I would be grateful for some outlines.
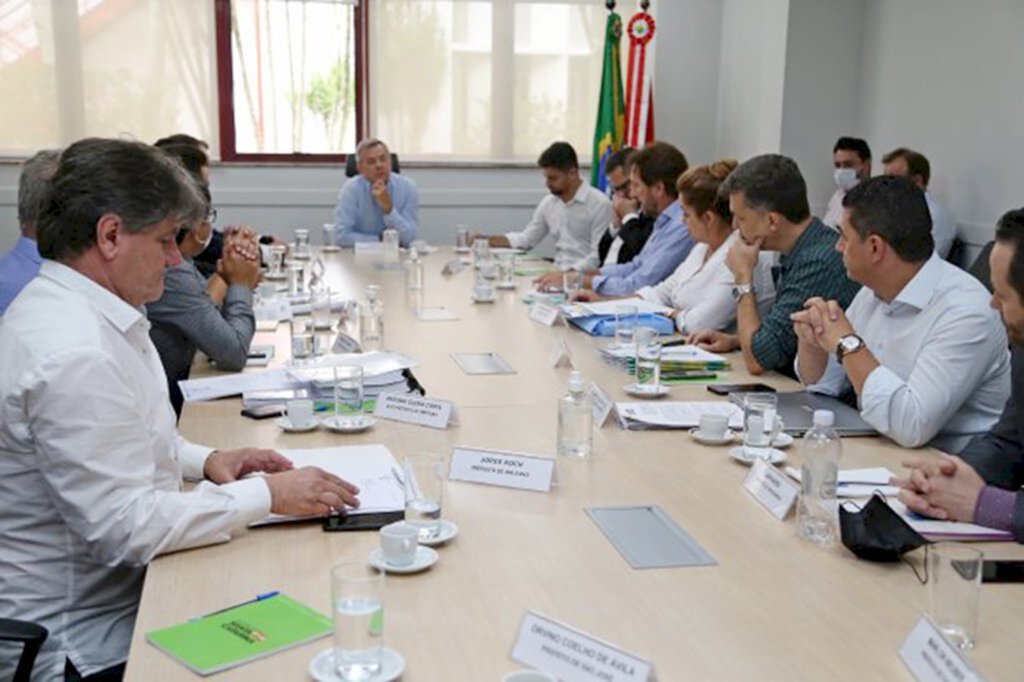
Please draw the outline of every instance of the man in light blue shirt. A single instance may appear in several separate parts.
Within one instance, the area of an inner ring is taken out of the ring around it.
[[[416,237],[418,218],[418,192],[414,181],[392,172],[391,154],[383,141],[369,137],[358,144],[356,151],[358,175],[348,180],[340,191],[335,212],[339,246],[352,246],[357,242],[379,242],[384,229],[391,228],[398,231],[401,245],[408,246]]]
[[[48,196],[50,182],[56,169],[59,151],[55,150],[40,151],[24,163],[19,181],[18,202],[18,218],[22,235],[12,249],[0,258],[0,317],[27,283],[33,279],[39,271],[42,262],[36,242],[36,225],[45,205]]]

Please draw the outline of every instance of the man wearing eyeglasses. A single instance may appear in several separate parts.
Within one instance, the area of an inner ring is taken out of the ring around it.
[[[640,202],[632,196],[629,177],[632,166],[632,158],[636,150],[630,147],[625,147],[609,156],[606,162],[608,184],[612,192],[613,217],[608,229],[602,237],[598,247],[598,252],[601,265],[628,263],[641,251],[653,229],[654,218],[643,213]]]

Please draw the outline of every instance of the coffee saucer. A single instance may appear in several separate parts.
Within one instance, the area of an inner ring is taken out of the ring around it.
[[[495,288],[501,290],[513,290],[517,288],[516,282],[502,283],[499,282],[494,285]]]
[[[702,434],[697,426],[689,430],[691,437],[699,443],[706,445],[722,445],[727,444],[733,441],[737,434],[728,428],[722,437],[714,437]]]
[[[287,274],[282,272],[283,273],[272,273],[268,271],[262,274],[262,279],[270,281],[282,281],[287,279]],[[284,289],[287,290],[287,288]]]
[[[643,385],[639,385],[635,383],[624,385],[623,389],[628,394],[635,397],[649,399],[654,399],[663,397],[669,393],[669,387],[660,384],[655,386]]]
[[[376,418],[370,415],[333,415],[322,420],[323,426],[329,430],[334,432],[345,433],[356,433],[368,430],[376,424]]]
[[[793,444],[795,440],[793,436],[792,436],[783,432],[776,435],[771,442],[771,447],[779,449],[783,449],[787,448]],[[737,435],[741,438],[743,438],[744,434],[741,430]]]
[[[281,416],[275,422],[283,431],[291,433],[301,433],[316,430],[322,424],[315,416],[309,423],[298,425],[293,424],[288,416]]]
[[[440,545],[452,539],[458,535],[458,526],[453,522],[446,520],[441,520],[438,534],[430,538],[421,538],[418,540],[419,544],[433,547]]]
[[[453,251],[457,254],[467,254],[471,253],[471,247],[467,246],[456,246]]]
[[[493,295],[487,298],[479,297],[475,295],[471,295],[471,300],[475,303],[494,303],[497,298]]]
[[[389,563],[384,560],[382,551],[379,547],[371,552],[368,562],[372,566],[380,570],[391,573],[402,574],[407,574],[419,572],[431,567],[439,560],[439,554],[434,550],[429,547],[422,546],[418,546],[416,552],[413,562],[407,565],[397,566]]]
[[[381,649],[381,668],[375,675],[365,678],[364,682],[392,682],[400,677],[405,669],[405,661],[401,654],[394,650],[386,647]],[[337,673],[334,666],[334,651],[333,647],[319,653],[310,663],[308,671],[313,680],[320,682],[342,682],[342,678]]]
[[[738,446],[729,449],[729,456],[735,460],[745,465],[751,465],[760,458],[749,456],[743,446]],[[777,464],[787,461],[787,455],[780,450],[773,448],[770,451],[770,458],[766,461],[771,464]]]

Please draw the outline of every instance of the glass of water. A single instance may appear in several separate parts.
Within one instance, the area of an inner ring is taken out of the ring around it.
[[[328,252],[338,251],[340,248],[337,244],[337,229],[334,223],[325,223],[322,225],[323,235],[323,251]]]
[[[305,264],[301,262],[291,262],[288,267],[288,290],[290,296],[302,296],[306,293],[305,272]]]
[[[268,267],[268,276],[273,279],[279,279],[284,277],[284,267],[287,251],[287,247],[282,244],[275,244],[270,246],[270,255]]]
[[[470,235],[469,231],[465,226],[461,224],[457,226],[455,246],[457,250],[461,250],[468,249],[470,245]]]
[[[630,349],[633,345],[633,335],[638,312],[638,306],[631,304],[622,304],[615,307],[615,334],[612,349]]]
[[[939,542],[928,547],[928,580],[931,618],[939,629],[953,645],[961,649],[971,649],[975,644],[982,569],[984,556],[983,552],[963,544],[948,542]]]
[[[649,327],[639,327],[634,330],[635,349],[636,348],[635,366],[636,390],[641,391],[648,391],[656,394],[660,389],[660,374],[661,352],[662,348],[658,338],[657,330]]]
[[[497,259],[497,278],[496,287],[504,289],[515,289],[514,274],[516,263],[515,254],[511,253],[501,253]]]
[[[338,365],[333,368],[333,385],[334,411],[335,415],[346,414],[358,414],[362,412],[364,403],[364,371],[362,366],[354,365]]]
[[[301,228],[294,231],[294,252],[293,254],[295,259],[310,259],[310,235],[308,229]]]
[[[743,451],[746,458],[752,460],[756,459],[771,460],[771,444],[773,437],[777,431],[777,396],[773,393],[748,393],[743,397],[744,429]]]
[[[583,287],[584,277],[584,273],[570,270],[563,273],[563,289],[567,301],[572,300],[575,294],[579,292]]]
[[[436,538],[440,531],[442,506],[444,493],[444,460],[441,454],[411,454],[404,459],[403,470],[403,480],[405,495],[405,522],[419,529],[420,539]]]
[[[290,321],[291,341],[291,351],[293,363],[303,362],[313,354],[313,339],[314,333],[311,320],[297,317],[293,317]]]
[[[490,262],[492,256],[491,253],[489,241],[487,238],[478,238],[473,241],[472,248],[473,267],[479,269],[484,264]]]
[[[383,613],[385,590],[385,579],[383,573],[363,562],[340,563],[331,568],[332,611],[334,624],[333,653],[335,671],[339,678],[348,682],[354,682],[371,679],[380,671],[383,646]]]

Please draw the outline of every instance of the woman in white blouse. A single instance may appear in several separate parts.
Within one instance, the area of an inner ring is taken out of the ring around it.
[[[735,160],[721,160],[711,164],[691,167],[678,178],[677,186],[686,224],[690,234],[697,243],[688,256],[669,277],[656,285],[642,288],[636,292],[635,297],[673,308],[670,314],[678,330],[683,333],[701,329],[729,330],[735,325],[736,303],[733,297],[734,277],[724,262],[730,246],[740,234],[732,228],[728,198],[717,195],[719,186],[738,164]],[[758,294],[758,306],[768,305],[774,298],[774,285],[770,274],[774,254],[762,253],[755,275],[754,287]],[[603,300],[607,298],[590,291],[582,291],[575,297],[580,300]]]

